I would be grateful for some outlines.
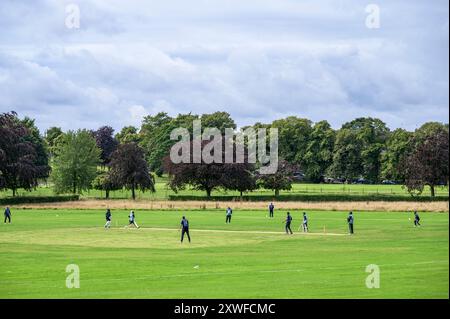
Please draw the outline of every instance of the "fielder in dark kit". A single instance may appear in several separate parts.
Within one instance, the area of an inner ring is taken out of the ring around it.
[[[285,228],[286,234],[293,234],[293,233],[290,227],[292,220],[293,219],[291,215],[290,216],[290,212],[287,212],[287,216],[285,222]]]
[[[414,225],[415,227],[419,226],[419,227],[421,226],[420,222],[420,218],[417,212],[418,211],[414,211]]]
[[[232,212],[233,212],[231,208],[229,207],[228,206],[226,213],[226,223],[231,223]]]
[[[191,241],[189,233],[189,223],[187,219],[183,216],[181,221],[180,226],[182,232],[181,235],[181,244],[183,241],[185,233],[186,234],[188,238],[188,239],[190,243]]]
[[[272,203],[270,203],[269,207],[268,205],[269,213],[269,217],[272,218],[273,218],[274,212],[274,204]]]
[[[6,223],[7,219],[10,224],[11,222],[11,212],[9,207],[6,207],[5,211],[4,212],[4,223]]]
[[[353,213],[351,212],[349,212],[349,214],[347,218],[347,220],[349,227],[349,232],[350,234],[354,234],[354,230],[353,226],[354,222]]]

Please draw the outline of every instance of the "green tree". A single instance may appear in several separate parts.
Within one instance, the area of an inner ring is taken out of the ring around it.
[[[177,142],[170,139],[170,135],[173,130],[180,127],[188,129],[192,134],[193,121],[199,118],[198,116],[190,114],[180,114],[175,118],[171,118],[165,113],[161,112],[153,116],[149,116],[145,117],[141,128],[142,141],[140,145],[144,148],[147,162],[149,163],[149,167],[151,171],[155,171],[158,176],[163,175],[163,158],[169,154],[170,148]]]
[[[133,142],[139,144],[141,141],[141,137],[139,133],[137,128],[133,126],[125,126],[127,127],[123,127],[121,131],[115,135],[115,137],[119,142],[121,144],[131,143]]]
[[[417,144],[421,143],[429,137],[433,135],[439,134],[442,132],[449,132],[449,124],[445,124],[440,122],[426,122],[419,128],[415,130],[414,135],[414,142]]]
[[[300,118],[293,116],[286,117],[288,118],[273,121],[271,128],[278,128],[279,142],[279,153],[282,158],[291,163],[295,163],[305,167],[305,157],[312,130],[312,122],[307,119]]]
[[[41,135],[39,130],[35,124],[35,120],[28,117],[26,117],[20,122],[28,129],[28,133],[25,137],[25,140],[31,142],[34,146],[36,154],[35,164],[42,167],[47,167],[48,169],[40,171],[39,178],[48,178],[50,170],[48,165],[49,163],[48,152],[46,144],[44,139]]]
[[[80,193],[91,188],[93,179],[97,176],[97,167],[100,163],[100,158],[101,150],[97,147],[95,139],[88,130],[79,130],[75,132],[71,131],[64,134],[55,149],[55,155],[53,158],[51,178],[55,185],[55,193],[62,193],[69,192],[76,193]]]
[[[280,190],[291,190],[294,179],[294,175],[298,170],[298,166],[290,163],[285,160],[280,159],[278,165],[278,171],[274,174],[263,174],[258,176],[257,184],[261,187],[267,189],[274,190],[275,196],[279,196]]]
[[[333,159],[333,150],[336,137],[336,133],[327,121],[320,121],[315,124],[311,133],[304,160],[305,174],[307,179],[314,182],[318,182],[321,181],[328,167],[331,166]]]
[[[103,172],[99,174],[98,174],[96,178],[94,180],[92,184],[92,187],[97,190],[104,191],[105,193],[105,198],[109,200],[110,191],[119,190],[123,188],[115,182],[112,178],[110,173],[108,172]]]
[[[345,131],[341,134],[337,133],[340,138],[338,143],[338,138],[336,142],[333,161],[345,161],[341,162],[333,163],[331,171],[335,173],[344,174],[346,178],[353,178],[361,176],[372,182],[378,182],[380,177],[381,167],[381,155],[385,148],[386,141],[390,131],[382,120],[370,118],[358,118],[343,125],[341,131]],[[352,174],[351,169],[356,169]]]
[[[235,129],[236,125],[228,113],[224,112],[217,112],[210,114],[204,114],[200,117],[191,113],[185,114],[179,114],[177,117],[173,118],[163,111],[153,116],[150,115],[145,117],[142,124],[140,133],[142,140],[140,144],[145,149],[146,159],[149,164],[150,169],[155,172],[160,177],[163,173],[163,163],[164,157],[168,155],[171,147],[177,142],[170,139],[170,135],[173,130],[177,128],[186,128],[192,135],[193,129],[193,120],[202,119],[202,128],[211,127],[216,127],[223,132],[227,128],[231,128]]]
[[[50,127],[45,133],[44,139],[46,143],[48,152],[52,156],[54,155],[53,152],[54,149],[58,143],[60,137],[63,135],[63,131],[58,127]]]
[[[329,170],[330,175],[336,178],[342,178],[348,181],[355,179],[363,174],[363,165],[361,160],[362,142],[357,137],[357,133],[350,129],[343,128],[337,131],[333,154],[333,161],[328,170]]]
[[[381,155],[381,177],[385,179],[403,182],[405,178],[401,171],[402,171],[401,166],[406,156],[408,156],[412,150],[413,146],[412,142],[413,140],[413,133],[400,128],[393,131],[389,136],[386,142],[386,147],[385,151]]]
[[[205,128],[211,127],[212,128],[216,128],[220,130],[222,134],[225,134],[225,129],[230,128],[234,130],[235,130],[237,126],[236,125],[234,121],[231,117],[229,113],[225,112],[214,112],[216,113],[207,114],[203,114],[200,119],[201,119],[202,123],[202,127]]]

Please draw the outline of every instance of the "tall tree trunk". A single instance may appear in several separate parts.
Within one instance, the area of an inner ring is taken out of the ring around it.
[[[278,197],[280,192],[279,188],[278,190],[277,188],[275,191],[275,196]]]
[[[106,190],[106,199],[109,199],[110,191],[108,190]]]
[[[16,195],[16,188],[14,188],[12,189],[13,193],[13,197],[17,196]]]
[[[431,195],[431,197],[435,197],[435,186],[434,185],[430,185]]]
[[[211,196],[211,190],[209,187],[207,190],[206,188],[207,196],[209,199]]]
[[[73,194],[76,194],[76,173],[74,173],[73,176]]]
[[[136,197],[135,192],[135,185],[133,182],[132,187],[132,198],[134,201]]]

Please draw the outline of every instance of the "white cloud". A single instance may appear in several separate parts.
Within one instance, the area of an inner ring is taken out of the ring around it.
[[[144,117],[148,115],[149,114],[146,110],[144,106],[140,105],[133,105],[128,108],[128,110],[129,112],[134,125],[138,125],[142,119]]]
[[[73,1],[46,0],[24,5],[16,1],[7,0],[0,3],[0,29],[9,31],[0,33],[0,111],[17,110],[19,114],[35,117],[42,130],[55,124],[68,130],[81,127],[94,128],[110,124],[117,130],[126,125],[139,125],[144,115],[165,111],[172,115],[189,112],[202,113],[223,110],[230,112],[240,127],[257,121],[268,122],[276,118],[292,115],[307,117],[315,121],[326,119],[337,128],[344,122],[360,116],[378,116],[394,128],[400,126],[411,129],[429,120],[448,121],[448,2],[443,0],[430,3],[419,1],[378,1],[382,11],[381,29],[370,30],[365,27],[365,5],[358,1],[230,0],[201,0],[193,1],[169,0],[164,2],[120,1],[77,1],[81,11],[81,29],[69,30],[64,25],[65,14],[64,5]]]

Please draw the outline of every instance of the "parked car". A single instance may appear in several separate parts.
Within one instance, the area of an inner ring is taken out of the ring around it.
[[[294,180],[297,181],[303,181],[305,177],[305,174],[301,172],[295,172],[293,175]]]
[[[391,180],[384,180],[383,179],[382,184],[389,185],[396,185],[396,182]]]
[[[324,180],[325,183],[334,184],[341,184],[345,183],[345,179],[341,178],[337,178],[325,177]]]
[[[372,184],[372,182],[363,178],[359,178],[355,180],[351,183],[356,184]]]
[[[328,177],[324,177],[323,180],[324,183],[333,183],[333,180],[335,179]]]

